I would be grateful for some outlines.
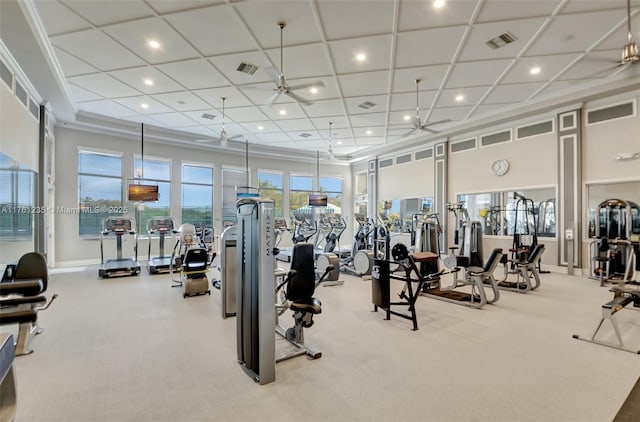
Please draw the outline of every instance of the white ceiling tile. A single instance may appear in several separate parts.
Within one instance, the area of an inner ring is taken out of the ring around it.
[[[333,116],[344,111],[342,103],[343,104],[341,100],[333,99],[335,100],[326,100],[314,101],[311,106],[301,105],[309,117],[318,117]]]
[[[153,18],[143,19],[110,26],[102,29],[121,43],[126,46],[139,56],[150,63],[155,64],[197,57],[199,56],[198,52],[193,48],[169,25],[161,18],[155,17]],[[149,47],[148,42],[154,40],[160,43],[160,47],[156,49]]]
[[[139,95],[140,92],[127,85],[106,74],[101,73],[99,74],[95,74],[79,76],[68,78],[70,82],[106,98],[113,98]]]
[[[524,0],[486,0],[483,5],[477,19],[478,23],[487,22],[497,22],[530,17],[544,17],[548,16],[557,8],[561,1],[559,0],[538,0],[534,1]]]
[[[307,130],[305,131],[292,131],[288,133],[292,140],[295,140],[301,142],[305,142],[305,143],[316,140],[320,140],[322,139],[318,132],[314,130]]]
[[[157,12],[161,14],[193,9],[224,3],[224,0],[182,0],[178,1],[164,0],[146,0],[149,5]]]
[[[592,45],[616,24],[620,22],[623,18],[618,11],[600,11],[598,12],[582,13],[567,15],[561,15],[556,17],[542,35],[537,39],[527,52],[528,55],[540,55],[577,52],[583,51]]]
[[[48,35],[53,35],[68,32],[91,28],[91,24],[83,18],[59,2],[53,1],[36,1],[34,4],[43,23],[46,31]]]
[[[150,116],[155,120],[165,125],[170,128],[174,128],[194,126],[195,122],[193,120],[185,116],[181,113],[164,113],[162,114],[155,114]]]
[[[131,109],[136,110],[138,114],[144,114],[148,115],[153,114],[173,112],[174,110],[161,103],[150,98],[145,96],[136,96],[134,97],[121,98],[114,100],[114,101]],[[141,104],[147,104],[148,108],[143,108]]]
[[[429,115],[428,121],[437,121],[441,120],[450,119],[455,121],[464,120],[469,113],[473,107],[471,106],[460,106],[456,107],[445,107],[441,108],[433,109]]]
[[[69,77],[74,76],[85,74],[94,73],[99,71],[98,69],[56,47],[53,47],[55,52],[56,57],[61,66],[65,76]]]
[[[179,92],[159,94],[152,95],[152,98],[159,101],[177,111],[188,111],[210,109],[209,105],[201,99],[188,91],[181,91]]]
[[[363,38],[348,39],[330,42],[329,45],[331,55],[335,65],[335,69],[338,74],[390,69],[390,56],[392,39],[392,35],[382,35]],[[355,59],[357,54],[366,54],[366,59],[361,62]]]
[[[279,124],[279,121],[283,119],[295,119],[302,118],[306,117],[302,111],[297,103],[289,103],[285,104],[275,104],[271,106],[259,106],[259,107],[265,115]],[[286,114],[282,115],[281,112],[282,111],[286,112]]]
[[[288,143],[290,142],[290,138],[284,133],[279,131],[277,132],[263,133],[259,133],[255,135],[260,141],[272,143],[276,142],[281,143],[283,142]]]
[[[344,101],[348,114],[367,114],[381,112],[385,112],[387,109],[387,103],[388,97],[385,95],[371,96],[346,98]],[[367,102],[370,102],[376,105],[366,109],[359,106]]]
[[[86,62],[104,71],[108,70],[145,65],[144,61],[134,54],[100,31],[91,29],[52,37],[50,39],[53,45],[58,47]]]
[[[618,49],[621,53],[622,48],[628,41],[628,32],[625,18],[625,24],[621,26],[608,37],[596,46],[596,50]],[[631,17],[632,38],[637,42],[640,38],[640,12]]]
[[[188,89],[199,89],[203,88],[227,86],[229,83],[223,75],[219,72],[205,59],[195,59],[159,65],[155,67]]]
[[[561,11],[562,14],[600,10],[611,9],[620,9],[625,16],[626,14],[626,2],[623,0],[611,0],[607,1],[599,0],[570,0],[565,7]],[[640,2],[637,0],[632,0],[631,3],[632,8],[640,6]]]
[[[513,60],[509,59],[501,59],[497,60],[472,62],[459,63],[454,67],[446,84],[446,88],[456,88],[474,86],[480,86],[493,85],[501,74],[505,71],[508,66]]]
[[[165,92],[179,91],[183,90],[183,87],[153,67],[149,66],[137,67],[109,72],[110,75],[145,94],[153,94]],[[153,85],[145,85],[145,79],[149,79],[153,81]]]
[[[251,52],[245,52],[233,54],[223,55],[207,58],[227,79],[236,84],[250,84],[271,81],[271,79],[264,69],[266,67],[272,67],[272,65],[262,53],[255,51]],[[253,75],[238,71],[237,68],[241,63],[245,63],[253,65],[259,68]]]
[[[391,110],[407,110],[412,109],[415,115],[416,103],[416,96],[415,92],[406,92],[408,93],[396,94],[391,95]],[[418,97],[418,104],[420,109],[422,110],[431,108],[434,99],[437,91],[424,91],[420,90]]]
[[[83,111],[86,111],[102,115],[118,118],[137,115],[135,111],[113,101],[109,100],[99,100],[95,101],[90,101],[78,103],[78,108]]]
[[[283,52],[284,60],[284,73],[287,79],[302,78],[306,78],[331,74],[331,68],[322,44],[312,44],[303,46],[285,47]],[[280,49],[268,50],[267,54],[278,70],[280,70]]]
[[[358,134],[362,132],[367,129],[359,129],[362,128],[370,128],[374,126],[380,126],[386,124],[386,113],[372,113],[368,114],[352,115],[350,117],[351,124],[354,129],[354,135],[357,127]]]
[[[508,104],[503,103],[501,104],[483,104],[479,106],[475,109],[470,117],[474,118],[484,116],[492,115],[496,115],[503,111],[507,111],[517,104],[514,103]]]
[[[222,117],[221,111],[216,109],[210,108],[212,109],[207,109],[195,111],[187,111],[183,112],[184,115],[199,123],[203,125],[209,125],[221,123]],[[213,120],[204,118],[202,116],[204,113],[215,116]],[[225,122],[230,122],[231,119],[225,118]],[[226,115],[226,109],[225,112]]]
[[[586,55],[565,72],[558,77],[559,80],[580,79],[603,78],[618,70],[617,66],[620,59],[620,50],[608,50],[606,51],[598,51],[592,52]]]
[[[403,31],[427,28],[451,26],[467,24],[476,7],[477,1],[467,0],[448,0],[445,7],[438,9],[434,8],[431,1],[404,1],[400,2],[398,30]]]
[[[442,90],[435,106],[436,108],[445,107],[454,107],[462,105],[475,105],[486,93],[490,87],[488,85],[483,87],[473,87],[450,89]],[[458,95],[465,96],[462,101],[455,100]]]
[[[145,125],[162,126],[163,126],[161,123],[155,120],[151,117],[146,115],[135,115],[133,116],[128,116],[127,115],[126,120],[138,123],[144,123]]]
[[[335,116],[317,117],[313,117],[310,119],[315,127],[323,133],[322,131],[326,129],[328,131],[330,121],[332,124],[332,130],[336,131],[335,130],[349,127],[349,123],[344,115],[333,115]]]
[[[255,121],[261,121],[267,118],[263,112],[256,107],[250,106],[249,107],[229,108],[225,108],[225,117],[228,116],[232,120],[238,123],[250,122]]]
[[[211,128],[206,127],[202,125],[195,125],[197,126],[193,126],[181,127],[180,130],[183,131],[196,134],[203,135],[206,137],[218,137],[219,134],[216,132],[217,133],[212,132]]]
[[[372,72],[344,75],[338,76],[338,79],[343,95],[347,97],[354,96],[360,96],[386,94],[388,90],[389,78],[389,71],[375,71],[377,72]]]
[[[258,136],[261,136],[262,134],[280,131],[280,128],[272,122],[264,120],[266,121],[258,121],[246,122],[241,124],[244,129],[248,132],[254,133]],[[263,129],[259,129],[260,126]]]
[[[534,83],[513,84],[496,86],[488,95],[483,102],[483,104],[490,104],[522,102],[526,100],[530,96],[544,85],[544,82],[532,82]]]
[[[155,15],[153,10],[140,0],[112,0],[108,2],[101,0],[63,0],[61,1],[93,24],[99,26],[123,21],[127,21]]]
[[[314,127],[308,119],[291,119],[287,120],[278,120],[274,122],[284,131],[297,131],[314,130]]]
[[[235,52],[254,50],[257,46],[250,33],[246,30],[244,25],[238,18],[229,5],[217,5],[210,7],[168,15],[164,18],[196,48],[205,56],[217,55]]]
[[[242,95],[239,90],[234,87],[228,86],[230,87],[212,88],[194,90],[193,93],[214,107],[222,109],[222,97],[226,97],[225,103],[225,107],[235,107],[250,106],[251,102]]]
[[[70,83],[69,86],[71,92],[71,96],[74,101],[77,102],[90,101],[102,99],[101,96],[80,87]]]
[[[522,83],[536,81],[547,81],[553,78],[579,56],[578,54],[569,54],[567,55],[559,55],[541,56],[523,57],[518,60],[501,81],[501,83]],[[541,69],[539,74],[534,75],[530,74],[530,70],[535,67],[539,67]]]
[[[284,22],[283,35],[283,45],[305,44],[322,41],[318,31],[313,12],[309,2],[289,1],[263,1],[261,2],[239,2],[234,5],[242,19],[250,29],[262,48],[272,48],[280,46],[280,30],[278,26],[278,22]]]
[[[465,26],[457,26],[453,27],[440,28],[409,32],[398,34],[397,39],[395,62],[395,67],[411,67],[450,63],[457,49],[465,30]]]
[[[546,86],[540,91],[536,94],[535,98],[548,98],[559,95],[576,90],[580,85],[584,84],[584,80],[566,80],[564,81],[556,81],[552,82]]]
[[[364,6],[362,2],[354,1],[344,1],[322,0],[316,2],[324,31],[328,40],[331,40],[370,35],[376,35],[382,33],[391,33],[393,26],[394,7],[392,1],[369,1]]]
[[[420,86],[420,90],[438,90],[445,75],[450,66],[448,63],[444,65],[440,65],[417,67],[413,68],[395,69],[393,77],[393,93],[410,92],[415,92],[415,79],[421,79]]]
[[[364,145],[381,145],[385,143],[386,141],[386,137],[382,136],[360,136],[356,135],[355,141],[357,145],[363,146]]]
[[[459,62],[466,61],[483,60],[488,58],[495,59],[499,58],[516,57],[530,41],[542,25],[547,20],[544,18],[535,18],[531,19],[525,19],[479,24],[474,25],[458,59]],[[506,32],[512,34],[516,39],[515,41],[502,47],[497,49],[493,49],[486,44],[490,40]]]
[[[403,130],[405,134],[408,131],[413,127],[415,119],[416,110],[415,109],[410,109],[398,111],[393,111],[389,113],[389,124],[388,133],[398,133],[392,131],[394,125],[397,130]],[[420,116],[421,118],[426,114],[427,110],[420,110]],[[405,116],[409,116],[409,120],[405,120]]]

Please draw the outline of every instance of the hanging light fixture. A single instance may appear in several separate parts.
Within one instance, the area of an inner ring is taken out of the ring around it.
[[[225,110],[225,103],[226,97],[222,97],[222,130],[220,134],[220,141],[222,142],[226,142],[227,140],[227,134],[225,130],[224,124]]]
[[[329,145],[327,155],[330,160],[336,159],[334,153],[332,149],[332,129],[331,131],[332,126],[332,122],[329,122]]]
[[[142,179],[144,174],[143,172],[144,170],[144,123],[141,123],[141,163],[140,167],[136,168],[136,174],[137,178]]]

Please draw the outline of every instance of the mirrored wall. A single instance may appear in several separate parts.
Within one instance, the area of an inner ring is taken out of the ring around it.
[[[515,233],[524,234],[531,234],[536,233],[540,237],[555,237],[557,216],[556,207],[556,187],[541,188],[490,192],[458,195],[458,202],[463,202],[472,221],[481,221],[483,225],[483,234],[490,236],[511,236]]]
[[[433,196],[383,200],[378,201],[378,214],[377,218],[379,224],[384,224],[393,233],[410,233],[412,226],[412,215],[420,213],[424,213],[428,214],[432,213],[433,201]]]
[[[631,215],[632,221],[631,234],[640,234],[640,214],[637,207],[640,206],[640,181],[623,182],[595,184],[587,185],[586,191],[587,197],[587,202],[586,219],[588,223],[586,226],[586,237],[591,238],[596,235],[596,210],[599,204],[607,200],[616,199],[628,202],[633,207]],[[615,218],[616,214],[612,214],[611,217]]]

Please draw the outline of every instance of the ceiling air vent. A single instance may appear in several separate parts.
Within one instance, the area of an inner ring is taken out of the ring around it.
[[[309,133],[302,133],[298,135],[301,137],[306,138],[307,138],[311,136],[313,136]]]
[[[250,64],[242,62],[239,65],[236,70],[240,72],[246,73],[250,75],[252,75],[257,71],[258,67],[255,65]]]
[[[205,113],[203,113],[201,117],[204,119],[213,120],[215,119],[215,116],[211,114]]]
[[[373,102],[367,101],[360,104],[357,106],[363,109],[368,109],[372,108],[377,105]]]
[[[513,42],[518,39],[512,34],[508,32],[506,32],[486,42],[487,45],[493,49],[497,49]]]

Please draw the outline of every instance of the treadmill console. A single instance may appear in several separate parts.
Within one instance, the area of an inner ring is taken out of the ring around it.
[[[110,233],[121,234],[125,232],[132,232],[132,224],[131,219],[116,219],[110,218],[105,221],[105,228],[104,233]]]
[[[174,230],[174,222],[173,218],[167,217],[155,217],[148,220],[147,224],[148,232],[150,233],[157,232],[161,232],[165,233],[170,232]]]

